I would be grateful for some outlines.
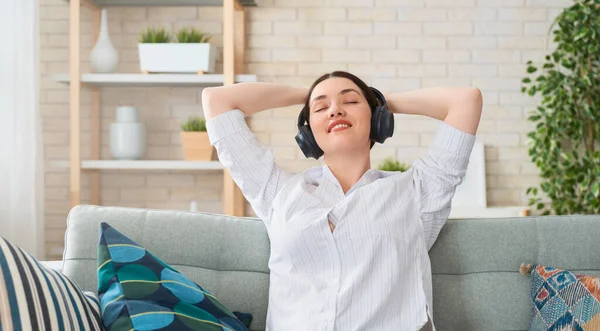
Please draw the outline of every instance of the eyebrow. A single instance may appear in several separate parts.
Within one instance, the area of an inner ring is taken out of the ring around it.
[[[340,91],[339,94],[342,95],[351,92],[355,92],[359,94],[360,94],[357,90],[350,88]],[[316,102],[314,101],[320,100],[326,98],[326,95],[320,95],[312,99],[311,103]]]

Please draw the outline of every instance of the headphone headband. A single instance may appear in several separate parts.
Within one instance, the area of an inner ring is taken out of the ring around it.
[[[304,125],[305,119],[304,112],[304,108],[303,111],[301,111],[298,117],[297,124],[298,127],[300,127]],[[306,110],[306,112],[310,111],[308,107]]]
[[[373,92],[374,93],[376,98],[381,102],[381,104],[380,106],[387,108],[387,103],[385,98],[381,92],[377,89],[373,87],[370,87],[370,88]]]

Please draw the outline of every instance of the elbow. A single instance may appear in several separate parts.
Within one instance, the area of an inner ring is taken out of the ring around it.
[[[223,95],[222,88],[218,87],[207,87],[202,90],[202,96],[201,94],[203,112],[206,120],[213,118],[226,111],[232,109],[232,106],[228,104],[231,99]]]
[[[482,114],[483,99],[481,91],[477,88],[469,88],[466,94],[465,99],[463,103],[464,107],[465,117],[465,122],[469,124],[467,124],[468,128],[466,131],[471,134],[476,134]]]
[[[472,112],[476,114],[481,114],[482,111],[483,99],[482,93],[479,88],[473,87],[469,87],[465,92],[465,103],[469,106],[466,108],[472,109]]]
[[[207,100],[215,94],[215,87],[207,87],[202,90],[202,100],[205,101]]]
[[[213,87],[207,87],[202,90],[201,99],[202,107],[204,114],[205,119],[207,120],[215,116],[212,111],[213,111],[213,107],[212,106],[215,92]]]
[[[454,100],[451,104],[450,108],[453,111],[458,112],[464,116],[464,115],[476,117],[480,117],[482,112],[483,99],[482,92],[478,88],[472,87],[465,87],[455,94]]]
[[[470,134],[475,135],[477,131],[482,114],[482,108],[483,100],[481,91],[477,88],[468,87],[457,90],[451,103],[445,121],[456,127],[460,130]]]

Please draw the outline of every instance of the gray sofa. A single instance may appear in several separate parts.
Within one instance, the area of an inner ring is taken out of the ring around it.
[[[518,270],[521,263],[536,263],[588,274],[600,276],[600,216],[584,216],[449,220],[430,252],[433,274],[434,320],[438,330],[528,330],[531,311],[529,303],[530,277],[521,275]],[[90,206],[81,205],[72,209],[69,215],[62,271],[85,290],[96,290],[97,249],[100,222],[106,222],[127,235],[184,274],[211,292],[232,310],[245,311],[254,314],[251,330],[264,330],[268,296],[268,267],[269,243],[265,228],[260,220],[253,218],[242,218],[211,214],[173,211]]]

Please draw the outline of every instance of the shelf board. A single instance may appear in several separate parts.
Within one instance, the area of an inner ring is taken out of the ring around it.
[[[121,6],[160,6],[223,6],[223,0],[87,0],[90,2],[95,3],[98,7]],[[255,0],[238,0],[239,4],[245,7],[254,7],[258,5]]]
[[[199,170],[223,170],[224,168],[222,164],[218,161],[196,161],[174,160],[84,160],[81,164],[81,169],[84,170]],[[69,161],[53,161],[53,167],[60,168],[69,168]]]
[[[81,169],[98,170],[96,169],[107,170],[111,169],[116,170],[223,170],[223,165],[217,161],[191,161],[169,160],[134,160],[130,161],[112,160],[88,160],[86,161],[82,161]]]
[[[224,84],[224,74],[205,74],[201,75],[197,74],[97,74],[91,73],[81,75],[81,82],[89,85],[109,87],[114,86],[144,86],[148,87],[155,86],[185,86],[192,87],[196,86],[200,87],[205,86],[216,86]],[[250,74],[242,74],[235,77],[236,82],[252,82],[256,81],[256,75]],[[69,84],[70,78],[68,74],[53,75],[54,80],[61,83]]]
[[[530,208],[526,206],[514,206],[492,207],[481,207],[475,206],[471,207],[463,206],[452,207],[449,219],[469,219],[473,218],[477,219],[482,218],[499,218],[522,217],[525,212]]]

